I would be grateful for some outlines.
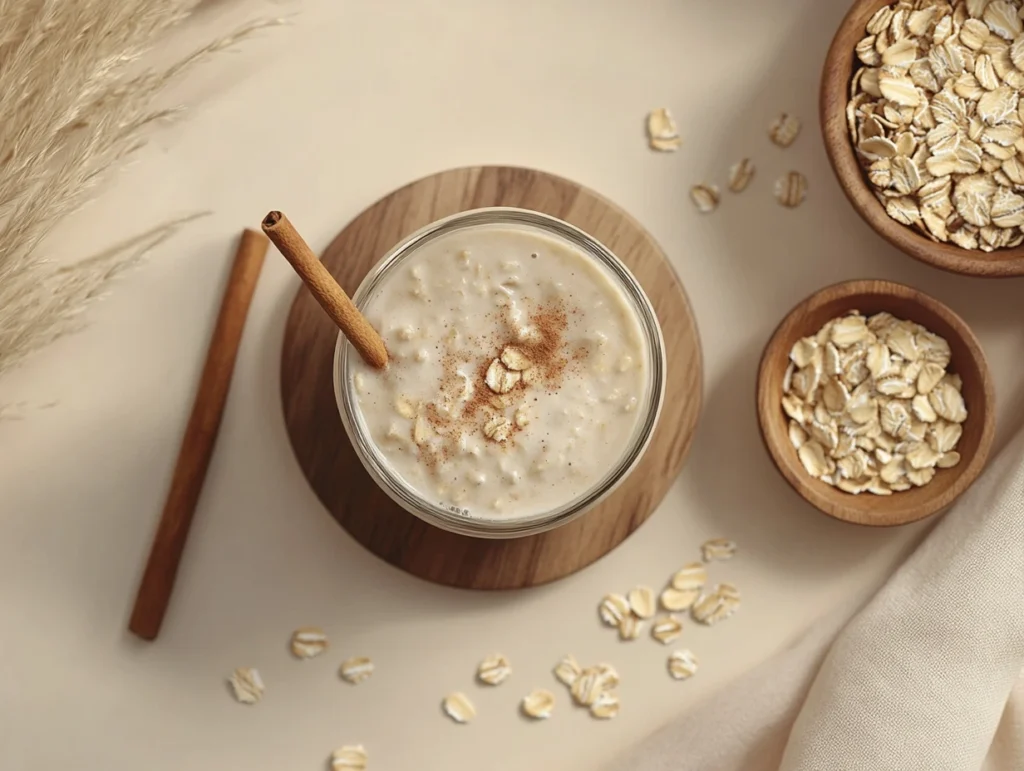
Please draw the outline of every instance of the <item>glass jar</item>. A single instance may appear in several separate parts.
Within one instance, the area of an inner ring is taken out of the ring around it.
[[[374,481],[402,508],[434,526],[465,535],[490,538],[520,537],[549,530],[575,519],[607,497],[636,466],[650,443],[659,417],[664,394],[666,366],[662,333],[651,303],[630,271],[608,248],[578,228],[556,218],[530,210],[496,207],[462,212],[431,223],[400,242],[370,270],[351,299],[362,310],[386,280],[421,247],[436,238],[461,229],[497,225],[537,231],[544,236],[557,239],[594,260],[602,272],[621,293],[639,325],[648,363],[645,393],[636,395],[638,416],[629,442],[624,446],[617,460],[595,484],[578,496],[553,509],[524,517],[506,516],[495,518],[480,516],[454,505],[449,506],[427,499],[396,472],[373,439],[360,410],[354,382],[353,364],[359,360],[359,355],[343,335],[339,333],[334,360],[334,388],[341,419],[355,452]]]

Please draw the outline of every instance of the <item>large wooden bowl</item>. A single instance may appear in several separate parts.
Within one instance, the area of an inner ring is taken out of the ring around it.
[[[1000,277],[1024,275],[1024,245],[989,253],[967,250],[950,243],[938,243],[889,217],[872,192],[858,163],[848,129],[846,114],[851,79],[856,68],[861,66],[855,55],[854,46],[864,37],[867,21],[883,5],[892,4],[884,0],[856,0],[836,33],[824,64],[820,95],[820,118],[825,147],[832,167],[845,194],[857,212],[878,234],[911,257],[951,272],[977,276]]]
[[[910,287],[879,280],[862,280],[841,283],[822,289],[796,306],[777,328],[764,351],[757,380],[757,409],[764,444],[781,474],[800,495],[824,513],[836,518],[861,525],[890,526],[921,520],[947,507],[975,481],[985,464],[994,438],[995,396],[985,357],[977,340],[963,320],[942,303]],[[792,346],[799,338],[815,334],[827,321],[855,310],[869,316],[882,311],[920,324],[949,341],[952,356],[949,369],[961,376],[968,415],[957,450],[963,459],[955,468],[938,470],[930,484],[887,496],[847,493],[808,475],[788,437],[788,419],[781,406],[783,380]]]

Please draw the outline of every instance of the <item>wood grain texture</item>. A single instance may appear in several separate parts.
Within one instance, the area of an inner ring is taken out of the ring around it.
[[[821,125],[825,146],[831,165],[843,191],[859,215],[880,235],[894,246],[916,259],[953,273],[991,277],[1004,277],[1024,275],[1024,246],[987,253],[964,249],[948,243],[938,243],[890,218],[872,192],[857,161],[848,128],[846,113],[851,79],[856,67],[862,66],[855,56],[854,46],[865,36],[866,23],[881,6],[891,4],[891,0],[856,0],[838,29],[826,58],[822,75],[819,104]]]
[[[419,577],[442,584],[475,589],[511,589],[543,584],[578,571],[613,549],[649,517],[681,469],[692,439],[702,400],[702,358],[696,325],[681,283],[658,245],[631,216],[595,193],[559,177],[525,168],[475,167],[450,170],[421,179],[391,193],[360,214],[335,238],[321,259],[345,290],[352,294],[373,264],[403,238],[430,222],[461,211],[488,206],[508,206],[531,209],[563,219],[602,241],[630,268],[650,298],[663,329],[668,365],[664,408],[650,447],[633,473],[609,498],[581,517],[554,531],[517,539],[487,540],[453,534],[429,525],[404,511],[376,486],[360,464],[342,426],[333,390],[332,369],[337,330],[305,288],[300,289],[287,321],[282,358],[281,383],[286,424],[299,464],[330,514],[361,544],[388,562]]]
[[[247,229],[243,232],[227,283],[188,423],[182,441],[170,488],[138,591],[128,628],[142,639],[153,640],[158,634],[169,603],[178,567],[215,444],[228,394],[246,318],[269,244],[268,240],[259,232]]]
[[[987,461],[994,435],[995,395],[986,360],[978,341],[962,319],[942,303],[910,287],[886,281],[864,280],[841,283],[822,289],[796,306],[777,328],[764,351],[759,370],[756,396],[759,421],[763,440],[780,473],[802,497],[828,515],[857,524],[879,526],[900,525],[923,519],[947,507],[975,481]],[[961,453],[962,462],[952,469],[939,469],[930,484],[884,497],[866,493],[858,495],[848,494],[808,475],[788,438],[788,419],[781,408],[782,386],[791,348],[798,339],[815,334],[828,321],[856,309],[869,316],[882,311],[916,322],[946,339],[952,351],[950,370],[959,374],[963,382],[962,392],[969,412],[957,450]]]

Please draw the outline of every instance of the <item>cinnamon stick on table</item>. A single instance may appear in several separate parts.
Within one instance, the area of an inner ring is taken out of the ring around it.
[[[158,635],[170,598],[191,522],[213,451],[227,397],[246,317],[268,247],[268,240],[257,231],[246,229],[242,235],[230,274],[190,417],[183,438],[170,488],[135,602],[129,625],[130,630],[143,639],[152,640]]]
[[[297,272],[318,302],[370,366],[380,369],[388,364],[388,355],[385,345],[379,334],[362,314],[285,215],[278,211],[270,211],[262,221],[262,229]]]

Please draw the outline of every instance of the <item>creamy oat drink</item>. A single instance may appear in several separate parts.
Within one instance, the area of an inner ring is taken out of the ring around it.
[[[390,363],[384,371],[374,370],[354,355],[347,359],[355,421],[394,473],[427,502],[469,519],[505,520],[535,517],[567,505],[601,485],[637,444],[642,422],[652,420],[652,386],[650,338],[618,277],[575,244],[537,228],[514,223],[473,225],[445,232],[415,247],[360,302],[362,311],[386,341]]]

